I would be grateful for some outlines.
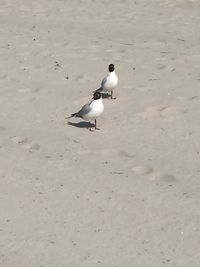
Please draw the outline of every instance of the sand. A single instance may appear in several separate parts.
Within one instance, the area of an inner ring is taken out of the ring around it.
[[[200,260],[200,178],[200,144],[199,140],[200,94],[200,55],[199,51],[200,37],[200,4],[198,0],[167,0],[163,1],[136,0],[85,1],[43,0],[28,1],[22,0],[0,0],[0,7],[0,111],[0,266],[7,267],[145,267],[175,266],[180,267],[198,267]],[[86,123],[80,119],[72,119],[69,126],[65,117],[76,111],[91,98],[91,92],[100,86],[101,79],[106,75],[109,62],[115,64],[119,80],[119,85],[115,92],[116,100],[104,99],[105,111],[97,121],[100,131],[91,132],[86,129]]]

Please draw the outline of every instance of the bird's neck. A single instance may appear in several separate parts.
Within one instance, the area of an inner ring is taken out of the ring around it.
[[[99,99],[98,99],[94,101],[102,102],[102,97]]]
[[[97,99],[92,102],[96,105],[97,104],[101,104],[102,102],[102,98],[98,99]]]
[[[115,76],[116,74],[115,75],[115,70],[111,72],[109,72],[109,76]]]

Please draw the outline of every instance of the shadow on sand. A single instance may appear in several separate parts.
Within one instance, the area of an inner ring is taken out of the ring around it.
[[[107,99],[111,97],[111,95],[107,93],[108,94],[102,93],[102,97],[103,99]]]
[[[91,123],[84,121],[83,121],[76,123],[68,122],[68,125],[73,126],[79,128],[86,128],[87,129],[91,127],[94,127],[95,125]]]

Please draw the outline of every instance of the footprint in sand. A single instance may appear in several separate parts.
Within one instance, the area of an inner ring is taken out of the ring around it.
[[[35,88],[30,91],[33,93],[38,93],[40,90],[40,88]]]
[[[27,142],[27,138],[22,137],[18,136],[15,136],[10,139],[14,142],[12,143],[19,144],[23,144]]]
[[[40,149],[40,145],[36,143],[29,141],[28,138],[23,137],[19,136],[13,136],[15,137],[11,137],[11,140],[12,142],[21,146],[25,149],[29,150],[30,151],[34,151],[32,150],[38,151]]]
[[[135,156],[135,155],[126,151],[122,150],[120,151],[119,152],[119,156],[121,157],[130,158],[134,158]]]
[[[190,97],[189,100],[192,101],[199,101],[199,96],[195,96],[197,95]]]
[[[138,113],[138,116],[142,117],[144,119],[162,118],[164,119],[173,120],[179,119],[181,115],[186,113],[189,111],[185,108],[182,108],[174,106],[153,106],[148,108],[147,108],[145,112]]]
[[[189,98],[182,96],[180,96],[176,97],[176,99],[184,104],[187,104],[189,102],[199,102],[200,98],[199,96],[195,95],[194,96],[188,97]]]
[[[165,173],[155,169],[151,167],[141,166],[137,166],[132,168],[132,171],[139,176],[145,178],[146,180],[153,181],[159,181],[168,183],[172,183],[176,182],[176,178],[171,174],[169,173]]]
[[[161,70],[166,69],[166,65],[160,65],[156,68],[159,70]]]
[[[124,49],[118,49],[118,53],[122,54],[126,53],[126,50]]]
[[[5,80],[9,77],[5,74],[1,75],[0,76],[0,80]]]

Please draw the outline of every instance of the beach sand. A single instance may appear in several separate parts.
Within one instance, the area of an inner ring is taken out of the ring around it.
[[[157,267],[164,266],[189,267],[198,267],[200,260],[200,144],[199,140],[200,124],[200,55],[199,51],[200,37],[200,4],[198,0],[168,0],[164,1],[152,0],[112,0],[108,1],[82,0],[67,1],[61,0],[37,0],[33,1],[17,0],[0,0],[0,112],[0,266],[5,267]],[[98,88],[102,79],[107,73],[107,68],[110,63],[115,64],[119,84],[115,92],[116,100],[104,99],[105,112],[97,121],[100,130],[91,132],[86,129],[87,123],[79,119],[72,118],[70,126],[65,118],[91,99],[92,91]]]

